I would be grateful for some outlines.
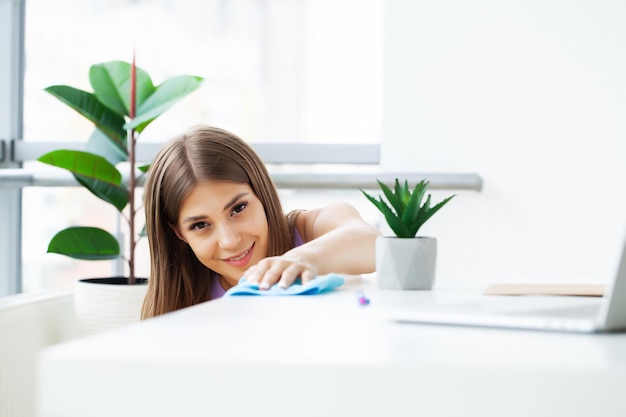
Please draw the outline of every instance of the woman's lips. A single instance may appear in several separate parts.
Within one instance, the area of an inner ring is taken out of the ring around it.
[[[222,260],[232,266],[238,267],[242,267],[248,264],[251,258],[254,251],[254,243],[250,248],[236,256]]]

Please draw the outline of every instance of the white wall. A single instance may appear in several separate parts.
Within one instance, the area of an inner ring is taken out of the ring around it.
[[[390,170],[408,169],[429,172],[476,172],[482,175],[485,184],[482,193],[461,193],[428,223],[422,232],[439,238],[438,282],[443,285],[472,284],[500,281],[605,282],[613,275],[623,236],[626,212],[626,2],[618,0],[575,1],[561,0],[527,0],[521,1],[457,0],[433,1],[387,0],[385,4],[385,65],[384,69],[383,168]],[[449,193],[432,192],[436,202]]]

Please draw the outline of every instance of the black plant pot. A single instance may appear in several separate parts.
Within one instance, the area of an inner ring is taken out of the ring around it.
[[[82,282],[97,284],[122,285],[129,285],[129,281],[128,277],[119,277],[88,278],[79,280]],[[147,278],[135,278],[135,285],[141,285],[149,283]]]

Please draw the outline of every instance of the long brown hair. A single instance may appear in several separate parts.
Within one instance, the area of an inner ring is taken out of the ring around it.
[[[209,180],[224,180],[248,184],[264,206],[269,229],[268,256],[281,255],[293,247],[293,231],[295,215],[284,216],[276,188],[263,162],[250,146],[230,132],[210,126],[200,125],[175,138],[159,152],[149,170],[144,187],[144,200],[146,219],[146,230],[149,244],[151,268],[148,291],[143,306],[141,317],[144,319],[210,300],[210,279],[217,279],[217,275],[200,262],[187,244],[179,239],[170,226],[177,223],[182,202],[196,184]]]

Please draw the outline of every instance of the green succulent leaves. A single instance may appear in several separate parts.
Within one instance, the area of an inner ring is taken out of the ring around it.
[[[50,86],[45,90],[93,123],[95,128],[86,146],[87,151],[67,150],[56,150],[41,156],[38,161],[69,171],[79,183],[100,199],[112,205],[121,212],[135,193],[122,180],[122,175],[116,167],[117,163],[128,161],[128,139],[133,131],[137,136],[153,121],[177,102],[198,88],[202,81],[201,77],[186,75],[174,76],[155,86],[148,73],[140,68],[136,68],[135,87],[136,113],[134,118],[130,119],[131,85],[131,64],[123,61],[112,61],[91,65],[89,72],[89,79],[93,92],[89,92],[65,85]],[[80,259],[96,260],[103,259],[113,259],[120,256],[119,244],[111,234],[101,229],[90,227],[70,227],[56,234],[50,243],[48,251]],[[147,166],[137,167],[144,174]]]
[[[454,197],[455,195],[446,198],[437,204],[431,207],[431,195],[427,194],[426,201],[422,204],[425,195],[429,185],[428,181],[424,180],[420,181],[411,192],[405,179],[403,186],[396,177],[394,188],[392,189],[378,179],[377,181],[387,202],[380,195],[377,199],[362,190],[361,191],[370,202],[375,205],[385,218],[385,220],[397,237],[402,238],[412,238],[416,236],[419,230],[424,224],[429,219],[440,209]]]

